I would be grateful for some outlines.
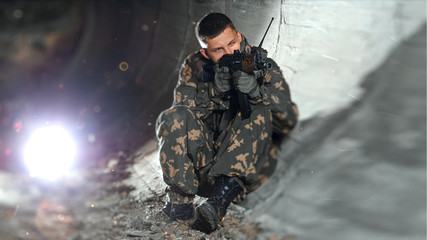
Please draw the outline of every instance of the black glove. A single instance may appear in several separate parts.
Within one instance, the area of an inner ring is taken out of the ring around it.
[[[254,74],[246,73],[242,71],[237,71],[233,73],[233,80],[236,87],[240,92],[250,95],[248,96],[253,99],[261,97],[258,84]]]
[[[215,76],[214,79],[214,88],[217,94],[222,95],[231,89],[230,83],[233,77],[231,73],[230,72],[228,67],[224,66],[220,68],[219,69],[218,65],[217,63],[214,67]]]

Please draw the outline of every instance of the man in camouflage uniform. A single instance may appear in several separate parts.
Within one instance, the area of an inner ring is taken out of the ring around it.
[[[196,25],[196,35],[202,47],[200,51],[189,55],[181,67],[179,80],[174,92],[174,100],[172,107],[162,112],[155,123],[160,149],[160,161],[165,182],[169,187],[167,192],[169,200],[162,210],[173,220],[191,220],[193,228],[209,233],[215,230],[218,224],[224,216],[231,201],[240,199],[263,184],[273,172],[277,161],[277,152],[281,138],[295,126],[297,119],[297,107],[291,100],[289,89],[280,69],[272,59],[265,59],[272,64],[272,68],[246,73],[242,71],[231,72],[227,67],[220,68],[217,63],[224,54],[233,54],[234,49],[251,53],[251,47],[243,35],[237,31],[229,18],[220,13],[208,13]],[[243,117],[235,100],[236,90],[248,95],[252,111],[248,118]],[[207,201],[195,210],[192,203],[195,195],[207,197]],[[203,68],[210,65],[214,67],[214,76],[210,79]],[[265,57],[267,51],[259,49]]]

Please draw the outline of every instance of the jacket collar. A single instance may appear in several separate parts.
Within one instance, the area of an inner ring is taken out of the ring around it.
[[[245,51],[246,53],[250,53],[251,51],[251,47],[248,42],[246,38],[243,34],[241,34],[242,38],[242,41],[240,43],[240,50],[241,52]]]

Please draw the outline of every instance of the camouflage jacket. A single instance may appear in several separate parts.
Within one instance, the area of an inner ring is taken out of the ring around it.
[[[182,65],[180,70],[178,83],[174,91],[174,97],[173,106],[180,105],[184,105],[188,107],[202,120],[206,122],[211,118],[229,109],[230,105],[230,101],[214,93],[213,81],[207,82],[201,81],[203,73],[202,66],[208,63],[212,64],[211,60],[205,59],[199,51],[188,56]],[[257,79],[260,88],[261,98],[250,100],[251,104],[263,104],[271,110],[273,117],[273,132],[280,135],[286,134],[295,126],[298,116],[298,111],[296,105],[292,103],[288,85],[285,80],[280,69],[272,59],[268,58],[268,61],[272,63],[273,67],[264,71],[262,76]],[[243,34],[240,46],[240,51],[250,52],[251,48]]]

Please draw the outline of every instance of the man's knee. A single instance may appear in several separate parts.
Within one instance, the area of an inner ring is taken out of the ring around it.
[[[163,111],[158,117],[158,121],[163,122],[172,122],[186,120],[190,118],[193,119],[195,118],[195,115],[188,107],[184,106],[175,106]]]
[[[157,119],[156,124],[156,132],[158,136],[165,136],[169,134],[167,133],[173,132],[180,129],[185,126],[188,120],[194,120],[196,119],[195,115],[188,107],[184,106],[174,106],[162,112]]]

